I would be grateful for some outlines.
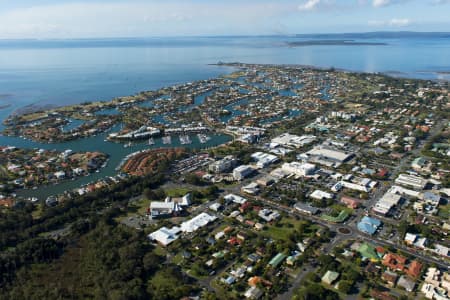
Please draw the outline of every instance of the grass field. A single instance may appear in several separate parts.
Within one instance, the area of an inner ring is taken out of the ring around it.
[[[289,240],[289,235],[299,228],[301,224],[306,222],[301,220],[297,220],[290,218],[285,217],[280,221],[279,221],[277,225],[267,225],[267,229],[262,232],[262,234],[275,240]],[[319,229],[319,226],[313,225],[308,228],[310,230],[305,230],[305,233],[313,233]]]
[[[439,207],[439,211],[438,214],[441,218],[446,219],[450,219],[450,204],[445,204],[447,205],[442,205]]]

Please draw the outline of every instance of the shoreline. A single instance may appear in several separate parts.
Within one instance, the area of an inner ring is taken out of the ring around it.
[[[175,123],[169,123],[169,129],[175,126],[187,126],[195,120],[189,115],[203,109],[208,108],[210,115],[201,117],[202,121],[209,120],[208,125],[214,132],[222,132],[220,118],[216,119],[214,114],[223,111],[223,107],[232,106],[231,110],[238,112],[242,110],[243,114],[233,114],[232,118],[226,121],[228,125],[240,126],[248,120],[253,119],[256,123],[263,121],[268,112],[272,114],[277,110],[289,107],[307,113],[328,102],[332,102],[336,91],[330,91],[330,85],[326,81],[333,81],[341,76],[352,76],[364,74],[389,78],[393,77],[378,73],[365,73],[290,64],[265,64],[229,63],[219,62],[213,65],[230,67],[235,71],[226,75],[241,74],[232,80],[224,76],[169,86],[164,87],[158,90],[139,92],[134,95],[117,98],[107,101],[92,102],[65,106],[40,113],[47,115],[59,111],[63,115],[69,111],[87,107],[89,112],[98,112],[103,109],[120,108],[118,123],[112,124],[115,132],[123,121],[123,116],[131,117],[130,122],[138,122],[140,117],[149,120],[149,115],[141,112],[156,112],[153,107],[144,107],[140,105],[149,101],[156,103],[159,107],[155,114],[169,114]],[[90,145],[99,149],[106,148],[111,160],[105,168],[97,176],[93,176],[92,180],[99,180],[117,173],[116,166],[127,154],[151,148],[161,148],[162,142],[159,137],[156,144],[150,147],[145,143],[139,143],[135,146],[124,149],[123,144],[106,142],[107,132],[88,137]],[[222,134],[208,144],[186,145],[190,148],[204,149],[219,146],[230,141],[230,136],[226,137]],[[300,87],[302,80],[309,78],[306,74],[311,72],[325,80],[317,87]],[[281,73],[272,75],[274,81],[261,82],[256,70],[269,70],[276,69]],[[50,146],[69,147],[86,143],[86,138],[78,138],[68,142],[46,144]],[[253,108],[248,107],[248,103],[241,103],[245,108],[239,108],[235,109],[233,104],[240,99],[247,99],[253,101]],[[208,92],[216,86],[220,86],[224,90],[219,90],[210,98],[202,93],[195,94],[195,91],[203,90]],[[282,73],[291,74],[298,73],[301,77],[294,82],[284,81]],[[292,91],[300,91],[306,95],[300,99],[296,94],[290,95],[283,95],[279,93],[286,89]],[[203,99],[193,107],[192,93]],[[162,148],[170,148],[179,147],[180,142],[176,142]],[[257,107],[266,107],[269,111],[261,112]],[[75,184],[67,184],[66,190],[70,189]],[[76,180],[77,187],[85,183]],[[419,79],[408,79],[414,82],[424,81]],[[252,111],[256,113],[263,115],[247,114]],[[92,118],[100,118],[95,113]],[[123,102],[125,106],[117,106]],[[64,188],[62,183],[58,188]],[[300,106],[294,108],[295,103]],[[302,116],[296,115],[292,119]]]

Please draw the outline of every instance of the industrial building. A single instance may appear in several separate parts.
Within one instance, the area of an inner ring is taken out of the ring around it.
[[[271,145],[274,146],[280,145],[293,147],[298,148],[300,148],[313,142],[316,140],[316,136],[312,135],[306,135],[300,136],[294,135],[287,133],[285,133],[273,139],[272,138]]]
[[[309,162],[317,163],[331,167],[339,167],[343,163],[347,162],[355,156],[354,152],[349,152],[337,149],[332,143],[328,141],[320,145],[316,146],[305,154]]]
[[[396,180],[395,181],[396,184],[402,185],[408,187],[410,187],[416,190],[423,190],[426,186],[428,182],[427,180],[417,176],[405,174],[400,174]]]
[[[290,174],[293,174],[297,176],[306,176],[313,175],[316,169],[316,167],[314,164],[306,163],[294,162],[290,162],[292,163],[285,163],[281,166],[282,170]]]

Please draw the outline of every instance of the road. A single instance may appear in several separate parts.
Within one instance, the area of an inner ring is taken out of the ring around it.
[[[269,200],[258,197],[258,200],[263,201],[267,205],[273,208],[284,212],[294,216],[298,216],[304,219],[306,219],[319,224],[328,228],[336,232],[336,239],[342,242],[353,239],[357,239],[373,243],[379,245],[388,247],[393,247],[398,249],[408,254],[419,258],[428,263],[433,263],[441,267],[446,269],[450,269],[450,264],[447,263],[439,259],[418,253],[417,251],[409,249],[401,245],[395,244],[391,241],[387,241],[383,239],[379,238],[375,236],[369,236],[364,234],[360,232],[356,229],[356,224],[352,223],[348,224],[338,224],[330,223],[317,217],[313,216],[309,216],[296,211],[293,209],[284,207]],[[339,233],[338,228],[344,228],[350,231],[353,234],[346,235]],[[336,241],[332,244],[337,244]]]
[[[285,293],[278,295],[276,299],[279,300],[288,300],[292,299],[293,294],[300,284],[306,275],[314,270],[314,268],[308,264],[309,265],[304,266],[300,272],[298,273],[296,277],[292,283],[290,288]]]
[[[247,198],[257,200],[262,202],[267,206],[292,216],[308,220],[328,228],[337,234],[324,248],[324,253],[329,253],[334,247],[343,243],[349,240],[359,240],[385,247],[390,247],[395,248],[413,257],[418,257],[421,261],[438,266],[445,269],[450,269],[450,265],[442,260],[428,255],[417,250],[408,248],[398,243],[375,236],[369,236],[364,234],[357,229],[357,223],[362,217],[368,213],[375,203],[393,184],[393,179],[399,175],[410,162],[411,158],[415,157],[420,154],[423,146],[429,139],[442,129],[447,120],[443,120],[434,126],[425,140],[421,141],[418,147],[411,151],[409,156],[403,157],[392,170],[389,183],[381,185],[370,197],[365,203],[366,210],[362,209],[355,210],[354,214],[350,220],[343,224],[336,224],[328,222],[316,216],[306,215],[301,213],[290,207],[285,206],[271,200],[258,196],[244,196]],[[310,265],[306,265],[306,267],[297,275],[288,291],[278,296],[277,299],[282,300],[291,298],[295,290],[299,285],[304,277],[314,269]],[[222,195],[231,193],[240,194],[240,188],[249,183],[266,174],[265,170],[260,170],[259,174],[254,177],[246,179],[239,184],[226,188],[222,191]],[[211,282],[216,276],[210,276],[197,282],[212,292],[218,292],[211,286]],[[396,225],[395,221],[383,218],[384,223]],[[198,210],[205,210],[210,203],[199,206]],[[339,228],[345,228],[349,233],[345,234],[338,231]],[[218,274],[230,266],[230,264],[221,269]]]

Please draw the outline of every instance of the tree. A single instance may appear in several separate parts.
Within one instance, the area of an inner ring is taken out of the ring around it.
[[[347,294],[349,294],[351,290],[353,285],[352,282],[351,282],[347,280],[341,280],[339,283],[339,290],[344,293]]]
[[[197,175],[190,173],[185,176],[185,179],[186,183],[194,185],[199,185],[203,184],[203,182]]]
[[[157,199],[157,195],[156,194],[153,190],[149,188],[145,188],[143,194],[146,199],[150,200]]]

